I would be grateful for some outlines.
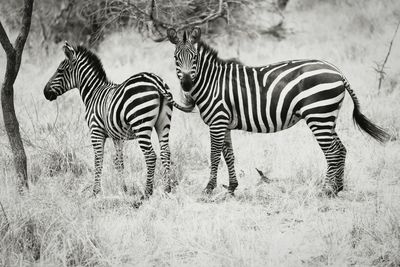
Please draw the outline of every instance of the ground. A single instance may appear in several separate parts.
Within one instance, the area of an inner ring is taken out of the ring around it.
[[[88,197],[93,178],[93,153],[78,91],[70,92],[53,102],[46,101],[41,91],[63,57],[60,45],[51,46],[48,55],[35,40],[29,40],[15,88],[17,113],[28,156],[30,191],[21,196],[16,192],[12,160],[3,125],[0,134],[0,203],[0,265],[83,265],[118,266],[122,265],[157,266],[288,266],[354,265],[400,266],[400,119],[398,115],[400,94],[400,35],[395,39],[387,65],[386,76],[380,91],[374,66],[384,60],[397,23],[400,19],[400,4],[396,1],[291,1],[286,12],[286,25],[293,33],[281,41],[262,36],[219,37],[208,42],[225,58],[238,57],[247,65],[263,65],[287,59],[310,58],[324,59],[336,65],[347,77],[360,101],[363,114],[390,132],[393,139],[383,146],[359,131],[350,119],[354,104],[347,94],[338,120],[337,131],[348,151],[345,172],[345,189],[336,199],[318,196],[326,165],[323,155],[304,121],[285,131],[269,135],[234,132],[232,136],[239,184],[235,198],[224,198],[225,189],[221,186],[228,183],[226,165],[221,163],[218,179],[219,185],[210,199],[203,199],[201,192],[209,179],[209,132],[197,113],[187,114],[174,110],[171,137],[173,174],[180,182],[174,193],[165,196],[160,183],[162,170],[157,166],[155,194],[138,207],[136,197],[124,195],[112,163],[113,149],[112,142],[107,142],[103,178],[103,194],[95,199]],[[98,53],[111,80],[119,82],[140,71],[150,71],[159,75],[169,84],[176,100],[180,95],[173,58],[173,45],[166,43],[154,43],[132,32],[125,31],[112,34],[100,45]],[[145,178],[144,160],[134,140],[125,147],[125,179],[129,185],[134,183],[143,189]],[[261,169],[272,182],[263,183],[255,168]],[[5,70],[0,69],[1,78]]]

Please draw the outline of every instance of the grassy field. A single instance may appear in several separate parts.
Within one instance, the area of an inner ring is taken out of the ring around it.
[[[380,145],[354,127],[351,118],[353,107],[350,97],[346,96],[338,121],[338,133],[348,151],[345,172],[345,190],[333,199],[318,197],[318,184],[324,177],[325,159],[304,121],[288,130],[268,135],[233,132],[233,141],[239,185],[235,198],[224,199],[222,184],[228,184],[227,167],[222,163],[219,172],[219,184],[210,200],[201,199],[201,192],[208,180],[210,148],[208,130],[197,114],[174,113],[170,140],[174,175],[181,182],[175,192],[167,196],[162,193],[160,159],[157,165],[155,194],[137,209],[135,198],[123,194],[112,164],[113,142],[107,141],[103,177],[103,195],[95,199],[88,197],[93,178],[93,155],[80,97],[76,89],[51,103],[45,100],[42,90],[63,57],[61,46],[52,46],[48,56],[35,40],[29,40],[15,88],[16,108],[29,161],[30,191],[21,197],[16,191],[11,155],[2,122],[0,126],[0,208],[0,265],[83,266],[291,266],[351,265],[400,266],[400,128],[400,35],[395,39],[381,90],[377,91],[378,81],[374,67],[384,59],[400,15],[400,4],[397,0],[377,1],[324,1],[291,1],[286,12],[286,24],[294,33],[279,41],[260,36],[253,40],[243,37],[220,37],[209,41],[225,57],[239,57],[247,65],[261,65],[287,59],[310,58],[324,59],[337,65],[345,74],[360,100],[363,113],[393,134],[393,139],[385,145]],[[110,79],[120,82],[136,72],[149,71],[159,74],[170,86],[176,99],[180,96],[173,58],[173,46],[169,43],[154,43],[132,32],[125,31],[112,34],[100,45],[98,54]],[[136,183],[143,191],[145,180],[144,160],[136,142],[132,141],[125,148],[125,179],[128,184]],[[269,184],[261,183],[255,168],[261,169],[273,181]],[[5,54],[0,52],[0,77],[4,76]]]

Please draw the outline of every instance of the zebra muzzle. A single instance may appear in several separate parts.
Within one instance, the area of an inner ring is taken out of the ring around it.
[[[181,82],[181,86],[182,88],[185,92],[189,92],[192,89],[193,85],[193,84],[190,74],[184,74],[182,78],[180,84]]]
[[[44,95],[47,100],[52,101],[56,99],[57,98],[57,94],[52,91],[48,86],[46,86],[43,92],[44,92]]]

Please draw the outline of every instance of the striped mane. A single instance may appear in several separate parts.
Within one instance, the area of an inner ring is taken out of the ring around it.
[[[99,78],[103,80],[108,80],[107,76],[103,67],[103,65],[101,61],[97,55],[96,55],[91,51],[85,47],[83,46],[78,46],[77,49],[77,57],[82,56],[82,58],[87,59],[87,60],[96,72],[97,73]]]
[[[213,59],[218,63],[225,64],[235,63],[238,64],[243,65],[243,64],[239,59],[235,58],[225,59],[221,59],[218,55],[218,51],[211,47],[207,44],[204,42],[200,40],[198,43],[198,50],[200,50],[200,48],[203,48],[205,52],[210,54]]]

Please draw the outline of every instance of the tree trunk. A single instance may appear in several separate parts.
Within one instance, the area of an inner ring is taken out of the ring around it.
[[[29,32],[31,21],[33,2],[33,0],[25,0],[23,14],[21,29],[13,47],[0,21],[0,42],[6,52],[7,58],[6,71],[4,81],[1,90],[1,103],[5,127],[14,159],[14,164],[18,178],[19,185],[19,189],[28,188],[27,161],[26,156],[19,129],[19,124],[15,113],[14,102],[14,85],[20,66],[22,53]]]

